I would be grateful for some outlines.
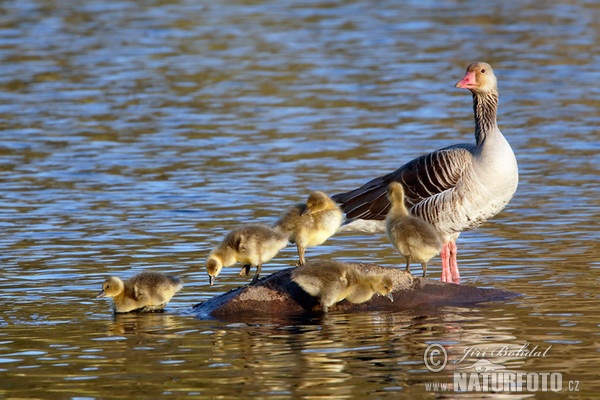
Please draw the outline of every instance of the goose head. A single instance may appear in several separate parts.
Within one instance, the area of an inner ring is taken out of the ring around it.
[[[487,93],[497,91],[497,81],[492,68],[488,63],[482,62],[476,62],[468,65],[465,75],[456,85],[457,88],[462,88],[467,89],[474,93]]]
[[[393,182],[388,185],[387,193],[387,197],[389,201],[393,204],[402,204],[404,201],[404,190],[402,185],[398,182]]]
[[[393,302],[394,301],[392,293],[393,289],[393,281],[390,276],[386,275],[375,275],[371,277],[371,285],[374,292],[389,299]]]
[[[331,200],[328,195],[323,192],[319,191],[313,191],[309,196],[306,203],[306,207],[302,213],[302,215],[321,211],[325,210],[330,207]]]
[[[102,289],[97,296],[98,299],[104,297],[111,298],[116,297],[124,291],[124,285],[123,281],[119,278],[115,276],[112,276],[105,280],[102,286]]]
[[[208,258],[206,262],[206,267],[209,277],[209,284],[211,287],[214,283],[214,279],[218,276],[221,271],[223,267],[223,263],[221,259],[218,254],[212,253]]]

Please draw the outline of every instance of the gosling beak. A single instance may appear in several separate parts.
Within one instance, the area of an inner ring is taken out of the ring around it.
[[[104,292],[104,290],[101,290],[96,297],[97,298],[102,298],[106,296]]]
[[[214,283],[214,277],[211,275],[209,275],[209,284],[211,287]]]
[[[394,300],[392,293],[393,292],[388,293],[386,296],[392,303]]]

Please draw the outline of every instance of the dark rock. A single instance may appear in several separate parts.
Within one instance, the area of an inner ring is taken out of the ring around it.
[[[348,263],[367,273],[388,273],[394,279],[393,303],[385,296],[374,295],[370,301],[360,304],[353,304],[344,300],[331,307],[329,311],[367,311],[376,310],[401,311],[424,307],[471,305],[484,302],[505,300],[519,296],[519,294],[498,289],[482,288],[441,282],[415,276],[402,269],[386,267],[372,264],[364,264]],[[320,311],[321,307],[317,299],[304,292],[290,277],[293,267],[278,272],[260,280],[255,284],[244,286],[215,297],[195,306],[193,311],[201,318],[211,318],[240,321],[259,316],[274,316],[279,317],[298,315],[313,311]]]

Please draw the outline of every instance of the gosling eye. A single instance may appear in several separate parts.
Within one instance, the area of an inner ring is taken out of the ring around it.
[[[485,73],[486,71],[484,67],[483,69],[481,69],[480,73],[481,71],[481,73]]]

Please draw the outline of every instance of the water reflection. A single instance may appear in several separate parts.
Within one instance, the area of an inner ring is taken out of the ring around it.
[[[168,337],[168,333],[178,326],[177,317],[173,315],[170,315],[165,312],[154,312],[152,313],[114,314],[113,321],[106,328],[106,335],[113,338],[113,336],[142,335],[159,335],[162,337]]]
[[[414,315],[410,313],[393,314],[379,313],[350,315],[331,313],[323,320],[311,325],[273,326],[235,324],[212,334],[212,339],[222,355],[212,359],[213,367],[229,369],[237,366],[224,363],[228,352],[242,355],[253,368],[254,384],[272,387],[285,387],[286,376],[293,376],[298,380],[297,389],[302,393],[332,397],[349,397],[412,388],[420,390],[417,384],[421,379],[407,385],[406,373],[422,375],[427,372],[421,362],[415,362],[423,357],[423,352],[430,341],[445,343],[452,352],[453,345],[464,342],[481,343],[495,343],[514,340],[515,336],[504,334],[496,334],[487,327],[482,315],[476,317],[464,318],[465,309],[455,309],[456,313],[447,312],[442,315]],[[369,382],[357,383],[355,376],[369,375]],[[269,354],[268,360],[263,360],[265,354]],[[243,368],[239,373],[244,374]]]

